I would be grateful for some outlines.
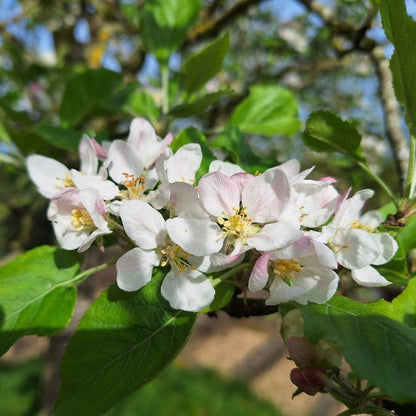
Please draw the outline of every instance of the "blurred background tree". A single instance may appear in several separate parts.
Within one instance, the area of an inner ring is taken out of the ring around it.
[[[221,156],[227,156],[225,140],[236,140],[241,148],[240,162],[258,160],[264,167],[293,157],[317,165],[316,174],[341,178],[340,188],[345,189],[347,183],[357,187],[376,186],[345,158],[336,154],[329,158],[310,151],[303,145],[299,125],[279,133],[259,134],[245,127],[234,129],[227,122],[252,87],[260,85],[286,87],[295,94],[301,122],[315,109],[328,109],[356,122],[367,151],[367,157],[378,172],[387,172],[384,179],[395,189],[400,189],[406,165],[406,132],[402,131],[402,117],[393,96],[388,65],[384,55],[389,49],[380,24],[377,0],[356,1],[352,0],[211,0],[184,2],[187,6],[177,10],[187,18],[183,36],[165,66],[148,40],[159,35],[146,16],[156,2],[127,0],[83,1],[1,0],[0,5],[0,74],[0,121],[1,157],[0,172],[3,191],[0,198],[0,255],[54,241],[50,227],[45,218],[46,201],[37,195],[24,170],[23,156],[35,152],[45,154],[76,166],[73,154],[83,131],[101,140],[126,137],[130,119],[137,116],[149,118],[161,136],[169,130],[176,135],[184,128],[194,125],[223,147]],[[188,95],[182,93],[188,74],[185,63],[190,56],[221,36],[225,39],[228,30],[230,43],[221,71],[202,86],[196,95],[188,83]],[[163,77],[167,72],[169,104],[163,102]],[[411,13],[415,3],[408,1]]]

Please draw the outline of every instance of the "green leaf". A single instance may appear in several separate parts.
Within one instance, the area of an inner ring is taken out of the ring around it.
[[[175,357],[182,348],[192,329],[196,314],[171,309],[167,303],[160,295],[160,286],[164,275],[159,269],[147,285],[138,292],[123,292],[114,285],[102,293],[85,314],[65,353],[61,368],[62,387],[53,413],[58,416],[88,416],[101,415],[122,399],[148,382]]]
[[[240,155],[243,159],[243,154],[247,151],[248,147],[245,142],[244,136],[238,127],[232,125],[228,125],[215,139],[210,142],[210,146],[218,148],[225,150],[229,153],[229,158],[232,162],[237,164],[240,163]]]
[[[162,1],[158,0],[147,0],[142,10],[141,31],[140,33],[147,50],[151,53],[161,62],[167,62],[171,53],[178,49],[182,44],[186,38],[189,27],[194,23],[201,5],[200,0],[166,0]]]
[[[235,285],[230,282],[221,282],[215,286],[215,295],[214,299],[210,305],[201,311],[201,313],[207,313],[216,311],[221,309],[229,303],[233,296],[235,291]]]
[[[230,94],[231,90],[227,89],[225,90],[221,90],[217,92],[208,94],[188,103],[182,104],[171,109],[169,114],[175,117],[184,118],[192,116],[201,113],[224,97]]]
[[[414,69],[416,66],[416,48],[414,47],[416,36],[416,22],[407,14],[404,0],[382,0],[380,7],[382,19],[382,23],[387,36],[394,46],[395,50],[390,62],[390,66],[393,77],[393,82],[397,98],[404,106],[406,110],[406,117],[411,133],[416,136],[416,73]]]
[[[83,132],[71,129],[53,126],[45,124],[40,124],[34,128],[34,132],[43,138],[47,142],[55,147],[62,149],[67,150],[74,152],[78,152],[78,148]]]
[[[311,304],[301,308],[305,324],[305,333],[314,343],[321,339],[327,339],[343,347],[345,356],[353,369],[360,378],[368,379],[370,383],[378,387],[394,401],[403,402],[416,400],[416,367],[408,364],[416,361],[416,330],[395,319],[395,313],[390,303],[383,301],[363,304],[347,298],[335,296],[325,305],[317,305]]]
[[[416,215],[409,216],[409,218],[405,226],[401,228],[397,236],[397,238],[403,247],[404,250],[408,253],[416,247]]]
[[[413,328],[416,328],[416,279],[414,278],[409,281],[409,282],[405,290],[398,296],[392,301],[393,308],[397,318],[398,319],[405,324]]]
[[[326,111],[317,111],[310,115],[306,123],[306,127],[304,135],[304,141],[312,150],[320,152],[329,152],[327,153],[338,152],[344,154],[356,161],[363,161],[360,151],[361,136],[353,125],[348,122],[343,120],[333,113]]]
[[[125,112],[135,117],[142,117],[147,119],[153,123],[156,123],[160,115],[160,112],[154,101],[153,97],[147,92],[142,92],[134,91],[128,98],[124,104],[122,108]]]
[[[292,135],[298,131],[300,127],[300,122],[297,116],[298,112],[297,103],[292,93],[284,88],[272,86],[256,86],[251,88],[249,96],[242,101],[237,107],[230,118],[229,124],[236,125],[242,132],[252,134],[260,134],[266,136],[270,136],[279,134]]]
[[[209,171],[209,165],[215,158],[210,150],[208,146],[206,137],[197,129],[193,127],[189,127],[181,131],[179,135],[174,139],[170,146],[175,153],[181,146],[191,143],[195,143],[200,144],[203,156],[201,166],[196,174],[196,178],[198,179]]]
[[[221,70],[224,59],[229,49],[230,37],[229,32],[225,32],[222,36],[218,38],[209,44],[200,51],[188,58],[182,66],[181,70],[181,74],[186,92],[189,94],[199,90],[206,82],[212,78]]]
[[[74,281],[80,268],[79,261],[79,254],[49,246],[42,246],[27,252],[0,268],[0,354],[5,353],[16,340],[25,335],[31,335],[50,336],[64,329],[68,324],[72,316],[76,299],[76,289]]]
[[[83,120],[91,111],[100,106],[100,104],[111,96],[122,84],[122,74],[102,68],[97,69],[91,69],[76,75],[68,81],[63,97],[60,112],[62,127],[68,127],[75,126]]]

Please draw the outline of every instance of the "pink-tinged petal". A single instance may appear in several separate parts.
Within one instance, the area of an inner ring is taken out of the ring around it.
[[[102,160],[106,160],[108,156],[108,151],[102,146],[93,138],[90,138],[91,143],[93,146],[98,159]]]
[[[215,291],[210,281],[199,271],[190,269],[184,271],[180,273],[177,269],[173,268],[166,276],[162,282],[161,291],[162,296],[169,301],[172,308],[193,312],[198,312],[211,304],[215,295]]]
[[[162,215],[147,203],[140,200],[130,200],[132,201],[127,201],[120,206],[119,212],[126,234],[140,247],[147,250],[154,249],[163,243],[166,236],[165,221]]]
[[[291,244],[303,237],[303,233],[291,225],[283,223],[274,223],[272,224],[267,224],[256,234],[254,234],[247,239],[247,244],[252,247],[260,251],[273,251],[282,248]]]
[[[81,172],[85,175],[96,175],[98,168],[98,159],[96,153],[95,148],[89,137],[85,134],[84,134],[79,144],[80,168]]]
[[[238,186],[240,194],[241,195],[243,190],[248,183],[255,178],[255,176],[251,174],[245,172],[242,172],[234,174],[229,178]]]
[[[386,279],[374,268],[370,266],[366,266],[365,268],[352,270],[352,277],[356,283],[362,286],[369,287],[380,287],[388,285],[392,283]]]
[[[109,149],[106,164],[109,174],[114,181],[118,183],[123,183],[126,179],[125,174],[133,175],[138,177],[144,172],[144,164],[140,157],[140,155],[133,151],[132,147],[123,141],[119,140],[114,140]]]
[[[113,182],[106,180],[102,176],[94,175],[85,175],[73,169],[72,168],[71,173],[72,181],[76,187],[81,189],[88,188],[93,188],[97,190],[101,198],[105,200],[110,200],[116,197],[120,193],[119,189]]]
[[[202,152],[199,144],[192,143],[182,146],[166,163],[166,169],[169,183],[178,182],[186,182],[192,184],[195,182],[195,175],[201,164],[202,158]]]
[[[159,259],[157,255],[154,251],[146,251],[139,248],[133,248],[119,258],[116,265],[117,269],[117,283],[120,289],[127,291],[135,291],[143,287],[151,280],[153,268],[159,265]]]
[[[335,293],[337,289],[339,280],[338,275],[333,271],[327,268],[319,267],[303,267],[299,273],[297,273],[293,279],[293,284],[304,289],[306,301],[317,303],[319,304],[324,303],[330,299]]]
[[[245,171],[239,166],[235,164],[228,162],[219,160],[215,160],[210,163],[209,168],[209,172],[220,172],[227,176],[231,176],[236,173],[243,172]]]
[[[389,234],[385,233],[373,233],[372,235],[374,239],[378,242],[379,250],[380,250],[379,255],[376,260],[375,259],[371,264],[378,265],[386,263],[391,260],[394,255],[398,249],[398,245],[396,241]]]
[[[248,289],[253,292],[258,291],[264,288],[268,282],[269,274],[268,269],[269,257],[269,253],[263,253],[256,261],[251,272],[248,283]]]
[[[337,183],[337,180],[335,178],[331,177],[327,176],[329,177],[322,177],[318,179],[319,181],[328,182],[332,184],[335,183]]]
[[[216,217],[230,216],[235,214],[240,205],[240,192],[238,186],[227,176],[219,172],[214,172],[206,175],[201,178],[198,185],[198,191],[203,204],[205,208],[208,212]]]
[[[276,305],[285,302],[293,300],[298,300],[305,292],[301,287],[295,286],[292,287],[286,284],[283,280],[279,279],[274,279],[271,285],[270,290],[270,297],[265,301],[266,305]],[[306,300],[298,303],[306,304]]]
[[[174,138],[173,134],[169,132],[161,142],[162,146],[162,147],[166,147],[170,145],[174,139]]]
[[[295,159],[291,159],[277,166],[277,168],[281,170],[286,174],[288,178],[292,179],[294,177],[299,174],[300,170],[300,165],[299,161]]]
[[[288,179],[286,175],[282,170],[276,169],[269,169],[269,170],[249,181],[242,192],[242,201],[243,207],[246,207],[246,211],[248,215],[254,222],[261,223],[273,222],[279,220],[282,212],[290,199],[290,187]]]
[[[224,240],[223,233],[216,223],[202,219],[176,217],[176,218],[166,220],[166,229],[172,241],[189,253],[196,256],[203,256],[212,254],[220,251],[223,245]]]
[[[379,248],[377,242],[373,237],[372,234],[360,229],[339,229],[329,243],[335,252],[337,261],[343,266],[349,269],[360,269],[373,263],[379,257]]]
[[[37,187],[40,194],[47,198],[52,198],[64,188],[64,182],[70,171],[65,165],[51,158],[39,155],[31,155],[26,159],[26,163],[29,176],[32,181]]]

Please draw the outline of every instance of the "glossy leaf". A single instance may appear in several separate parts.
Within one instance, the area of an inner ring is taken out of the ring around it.
[[[164,276],[161,271],[157,271],[149,284],[139,291],[133,292],[124,292],[114,286],[103,292],[83,317],[77,330],[69,344],[61,366],[62,387],[54,412],[55,416],[87,416],[102,415],[115,404],[148,382],[178,354],[189,335],[195,319],[195,314],[171,309],[167,303],[160,295],[160,285]]]
[[[80,122],[93,110],[98,107],[104,101],[110,97],[122,84],[122,74],[102,68],[97,69],[91,69],[76,75],[68,81],[63,97],[60,112],[62,127],[71,127],[75,126]]]
[[[398,296],[392,301],[392,303],[396,316],[400,321],[413,328],[416,328],[416,279],[414,278],[409,281],[409,282],[405,290]]]
[[[72,317],[76,299],[76,288],[74,284],[80,268],[79,261],[79,254],[49,246],[42,246],[27,252],[0,268],[0,354],[4,354],[16,340],[25,335],[33,335],[50,336],[64,329]]]
[[[199,90],[205,83],[216,75],[222,68],[224,59],[229,49],[229,45],[230,41],[229,32],[227,32],[203,48],[202,50],[191,56],[186,60],[181,69],[181,73],[185,90],[189,94]]]
[[[158,60],[165,63],[168,61],[170,54],[179,48],[186,38],[189,27],[194,23],[201,5],[200,0],[166,0],[162,1],[156,0],[147,0],[142,9],[141,30],[140,34],[146,47],[149,52],[155,55]]]
[[[327,153],[338,152],[344,154],[356,161],[363,161],[360,151],[361,136],[353,125],[348,122],[343,120],[333,113],[326,111],[317,111],[310,115],[306,123],[306,128],[304,134],[304,141],[312,150],[320,152],[329,152]]]
[[[143,91],[143,92],[134,91],[128,98],[125,102],[123,106],[123,110],[127,113],[135,117],[140,117],[145,118],[152,122],[152,123],[156,123],[160,115],[160,112],[154,101],[152,96],[148,93]]]
[[[252,134],[260,134],[266,136],[270,136],[279,134],[292,135],[300,129],[300,122],[297,116],[298,112],[298,106],[293,94],[289,91],[283,88],[272,86],[257,86],[251,88],[249,96],[242,101],[237,107],[230,118],[229,124],[236,125],[242,132]]]
[[[397,236],[401,244],[406,252],[409,252],[415,248],[416,248],[416,214],[409,217],[405,227],[401,228]]]
[[[407,15],[405,2],[402,0],[382,0],[380,6],[383,26],[387,36],[394,46],[395,50],[390,62],[390,67],[392,72],[395,91],[397,98],[404,106],[406,110],[406,116],[410,130],[416,136],[416,70],[416,49],[414,45],[416,37],[416,23],[411,17]]]
[[[408,326],[401,322],[402,316],[392,305],[385,301],[363,304],[347,298],[337,296],[331,299],[327,304],[321,305],[311,304],[301,308],[305,324],[305,333],[313,343],[323,338],[334,342],[344,348],[345,357],[360,378],[368,379],[371,384],[377,386],[393,400],[399,402],[416,401],[416,367],[408,364],[415,362],[416,356],[416,329]]]

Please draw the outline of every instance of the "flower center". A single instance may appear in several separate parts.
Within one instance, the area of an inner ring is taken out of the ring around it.
[[[56,179],[62,182],[62,185],[56,185],[57,188],[60,189],[68,187],[75,187],[75,185],[72,179],[71,173],[67,172],[64,179],[57,177]]]
[[[373,233],[374,229],[371,227],[365,224],[360,223],[358,220],[354,220],[350,222],[349,227],[349,228],[354,229],[361,229],[370,233]]]
[[[75,209],[71,211],[72,216],[71,219],[72,224],[77,231],[81,231],[82,230],[95,228],[95,225],[92,218],[86,209]]]
[[[192,266],[190,266],[187,260],[192,255],[181,248],[181,247],[175,244],[169,244],[161,250],[161,254],[162,254],[164,258],[161,264],[162,267],[166,266],[168,262],[171,266],[175,266],[180,273],[184,271],[189,268],[195,268]]]
[[[133,174],[123,173],[123,175],[125,178],[124,183],[123,181],[125,187],[127,188],[128,199],[130,200],[134,200],[141,199],[142,194],[146,190],[145,185],[146,180],[144,175],[140,175],[139,177],[134,176]]]
[[[244,207],[240,209],[238,208],[233,208],[235,215],[232,215],[227,218],[220,217],[216,218],[218,223],[224,232],[224,237],[231,236],[246,240],[252,232],[252,220],[246,212],[246,208]],[[225,216],[227,215],[224,211],[222,214]]]
[[[298,273],[301,271],[301,267],[297,258],[291,259],[277,259],[272,261],[270,266],[273,274],[283,279],[293,279],[296,273]]]

